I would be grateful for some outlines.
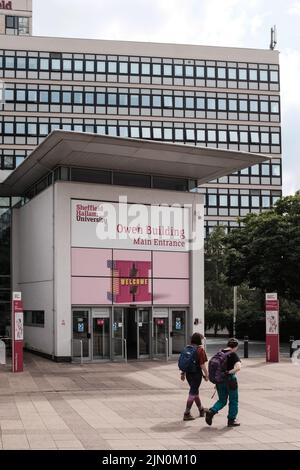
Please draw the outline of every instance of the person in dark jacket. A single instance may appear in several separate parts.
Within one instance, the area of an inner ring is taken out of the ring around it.
[[[238,413],[238,384],[236,375],[241,369],[241,360],[237,354],[238,342],[235,338],[231,338],[228,342],[226,348],[222,350],[224,353],[228,353],[227,357],[226,374],[225,381],[216,385],[218,396],[218,400],[206,413],[205,419],[207,424],[211,426],[214,415],[218,413],[221,409],[225,407],[229,398],[228,427],[240,426],[240,423],[236,420]]]
[[[191,409],[194,402],[198,408],[200,417],[205,417],[205,412],[201,402],[199,394],[199,390],[203,376],[205,381],[208,381],[207,358],[206,353],[202,345],[202,341],[203,337],[200,333],[194,333],[191,338],[191,346],[197,347],[197,356],[198,362],[197,367],[197,371],[192,373],[190,372],[181,372],[181,381],[186,379],[190,387],[189,393],[183,418],[184,421],[194,420],[195,419],[191,414]]]

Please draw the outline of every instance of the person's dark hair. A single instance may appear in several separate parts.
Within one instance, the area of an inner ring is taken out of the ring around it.
[[[227,347],[234,348],[238,346],[239,344],[237,339],[233,338],[231,338],[227,343]]]
[[[198,333],[194,333],[191,338],[191,344],[200,345],[202,344],[202,339],[204,338],[202,334]]]

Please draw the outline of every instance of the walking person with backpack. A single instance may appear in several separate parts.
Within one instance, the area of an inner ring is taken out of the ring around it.
[[[199,389],[203,376],[204,380],[208,381],[208,371],[206,366],[207,360],[206,353],[202,345],[203,336],[198,333],[194,333],[191,338],[191,344],[186,346],[180,355],[178,362],[179,369],[181,370],[181,380],[183,381],[186,379],[190,387],[189,393],[183,418],[184,421],[188,421],[196,419],[191,414],[191,409],[194,402],[198,408],[200,417],[204,417],[205,415],[204,409],[201,402],[199,394]]]
[[[234,337],[228,341],[227,346],[212,357],[209,362],[209,380],[216,385],[216,389],[218,394],[218,400],[206,413],[205,419],[207,424],[211,426],[214,415],[218,413],[221,409],[225,407],[229,397],[228,427],[240,426],[240,423],[236,420],[238,413],[238,384],[236,375],[241,369],[241,362],[239,357],[236,352],[238,348],[238,342]]]

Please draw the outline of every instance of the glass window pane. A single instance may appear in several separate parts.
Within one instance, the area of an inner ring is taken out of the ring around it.
[[[75,60],[74,63],[74,71],[77,72],[83,72],[83,61],[81,60]]]
[[[179,77],[183,76],[183,66],[181,65],[175,65],[174,68],[174,72],[175,76],[181,76]]]
[[[227,105],[226,99],[218,99],[218,110],[221,111],[226,111],[226,103]]]
[[[141,106],[144,107],[150,107],[150,95],[141,95]]]
[[[13,89],[5,89],[5,101],[14,101],[14,96],[15,94]]]
[[[230,142],[238,142],[238,132],[236,131],[229,131],[229,134]]]
[[[279,145],[280,143],[280,134],[278,133],[271,133],[271,140],[273,145]]]
[[[207,101],[207,109],[210,110],[215,110],[216,108],[216,99],[214,98],[208,98]]]
[[[86,60],[85,63],[85,68],[86,72],[90,73],[94,73],[95,71],[95,62],[91,60]]]
[[[182,141],[184,137],[183,133],[183,129],[175,129],[175,140],[178,141]]]
[[[250,69],[249,72],[249,80],[252,81],[258,81],[258,71],[254,69]]]
[[[247,69],[238,69],[239,76],[239,80],[247,80]]]
[[[226,79],[226,69],[222,67],[218,67],[217,69],[217,73],[218,79]]]
[[[62,94],[62,98],[63,104],[71,104],[72,100],[72,96],[71,92],[67,92],[65,90]]]
[[[72,71],[72,61],[69,59],[64,59],[63,62],[63,71],[68,72]]]
[[[49,59],[45,58],[40,58],[40,70],[49,70]]]
[[[242,195],[241,198],[241,206],[244,207],[249,207],[249,196]]]
[[[268,80],[268,71],[266,70],[261,70],[260,69],[259,74],[260,81],[267,82]]]
[[[251,167],[251,175],[254,176],[258,176],[259,174],[259,165],[255,165]]]
[[[239,197],[236,195],[230,195],[230,206],[233,207],[238,207],[239,205]]]
[[[206,141],[205,130],[201,130],[203,129],[199,130],[198,128],[197,133],[197,141],[200,142],[204,142]]]
[[[165,96],[163,97],[164,107],[167,108],[172,108],[173,106],[173,100],[172,96]]]
[[[56,71],[60,71],[61,68],[60,59],[52,59],[51,62],[51,66],[52,70]]]
[[[18,57],[17,60],[17,69],[21,69],[25,70],[26,68],[26,58],[24,57],[22,58]]]
[[[88,93],[85,93],[85,101],[87,105],[93,105],[94,103],[94,93],[90,92],[86,92]]]
[[[83,104],[83,93],[81,92],[74,92],[74,104]]]
[[[173,133],[171,128],[165,128],[163,129],[164,139],[167,140],[173,140]]]
[[[227,207],[228,205],[228,196],[226,195],[219,195],[219,206],[223,207]]]
[[[52,91],[51,94],[51,103],[60,103],[60,92],[56,91]]]
[[[248,110],[248,104],[247,100],[239,100],[239,108],[240,112],[247,112]]]
[[[108,73],[111,74],[116,74],[117,72],[117,63],[115,62],[108,62]]]
[[[35,90],[29,90],[28,93],[28,101],[31,103],[36,103],[37,101],[37,91]]]
[[[235,112],[236,110],[237,112],[237,100],[233,99],[229,99],[229,111]]]
[[[214,130],[208,130],[207,134],[208,138],[208,141],[211,142],[215,142],[216,140],[216,131]]]
[[[150,75],[150,64],[148,63],[142,63],[141,66],[141,71],[142,75]]]
[[[278,71],[270,71],[270,81],[273,82],[278,82],[279,80],[279,78]]]
[[[204,110],[205,108],[205,99],[203,98],[198,98],[197,97],[196,102],[197,109]]]
[[[158,76],[162,75],[161,74],[161,64],[152,64],[152,71],[153,75]]]
[[[266,101],[260,101],[260,112],[263,113],[268,113],[269,111],[269,103]]]
[[[122,137],[128,137],[128,127],[126,126],[120,126],[119,129],[119,136]]]
[[[134,138],[140,138],[140,128],[138,127],[131,127],[130,129],[131,137]]]
[[[261,135],[261,144],[269,144],[269,133],[262,132]]]
[[[192,66],[185,66],[185,73],[186,77],[193,77],[194,75],[194,67]]]
[[[106,62],[104,61],[97,61],[97,73],[105,73],[106,71]]]
[[[170,65],[164,64],[163,67],[163,74],[166,76],[172,76],[172,65]]]
[[[208,205],[211,206],[217,206],[217,195],[213,194],[209,194],[208,197]]]
[[[119,97],[119,106],[128,106],[128,95],[126,94],[120,94]],[[105,96],[103,93],[103,95],[105,101]],[[104,104],[104,103],[105,102],[101,103]]]
[[[25,123],[17,123],[16,126],[16,134],[21,135],[25,135]]]
[[[216,72],[216,71],[215,67],[207,67],[207,78],[213,78],[211,79],[215,78]]]
[[[152,129],[153,133],[153,138],[156,139],[162,139],[162,129],[160,128],[155,128],[155,127]]]
[[[28,61],[28,66],[29,70],[37,70],[38,68],[38,59],[36,58],[29,58]]]
[[[8,69],[14,69],[15,67],[15,58],[13,57],[5,57],[5,67]]]
[[[186,108],[189,109],[194,109],[194,98],[190,97],[186,97]]]
[[[248,143],[248,132],[246,131],[241,131],[240,134],[240,142],[243,143]]]
[[[219,142],[227,142],[227,131],[223,130],[219,131],[218,130]]]
[[[126,62],[120,62],[119,65],[119,73],[122,74],[128,74],[128,63]]]
[[[97,93],[97,105],[105,105],[105,93]]]
[[[262,164],[261,167],[262,176],[269,176],[270,174],[270,168],[269,164]]]
[[[258,196],[251,196],[251,206],[255,208],[259,208],[260,206],[260,197]]]
[[[277,113],[275,114],[279,113],[279,103],[277,102],[273,102],[271,101],[270,103],[271,113]]]
[[[40,91],[40,103],[49,103],[49,92],[47,91]]]
[[[204,66],[196,66],[196,74],[197,78],[204,78],[205,76],[205,70]]]
[[[136,75],[140,74],[139,73],[139,63],[130,63],[130,73]]]
[[[151,137],[151,129],[148,127],[142,127],[142,138],[145,138],[150,139]]]
[[[272,176],[278,176],[282,175],[280,173],[280,165],[278,164],[272,164]]]
[[[259,133],[257,132],[252,132],[250,133],[251,139],[251,143],[257,143],[258,145],[259,141]]]
[[[195,139],[195,133],[194,129],[186,129],[186,139],[189,141],[194,141]]]
[[[250,100],[250,112],[257,113],[258,111],[258,101],[254,100]]]
[[[139,95],[130,95],[130,106],[133,106],[138,107],[139,105]]]
[[[111,106],[116,106],[117,102],[117,95],[112,93],[108,93],[108,105]]]
[[[161,107],[161,96],[155,95],[153,95],[152,98],[153,107]]]
[[[229,68],[228,71],[228,79],[231,80],[236,80],[237,78],[237,69],[233,68]]]

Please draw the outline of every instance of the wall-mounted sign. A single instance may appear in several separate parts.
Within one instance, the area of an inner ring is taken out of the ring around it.
[[[139,204],[119,203],[111,203],[98,201],[72,200],[71,208],[72,228],[72,246],[92,248],[113,248],[143,250],[182,251],[189,251],[189,243],[190,209],[176,206],[152,206]]]
[[[3,0],[1,1],[0,2],[0,9],[7,10],[11,10],[13,9],[12,2],[13,1],[7,1]]]
[[[107,293],[107,299],[116,303],[148,302],[152,302],[151,285],[151,271],[152,263],[148,261],[135,261],[115,260],[113,261],[108,261],[108,266],[111,270],[112,276],[113,278],[112,291]]]
[[[97,325],[101,327],[104,326],[105,321],[102,319],[97,319]]]
[[[84,323],[78,323],[77,327],[78,333],[84,333]]]
[[[181,318],[176,318],[175,326],[175,330],[181,330],[182,327]]]

